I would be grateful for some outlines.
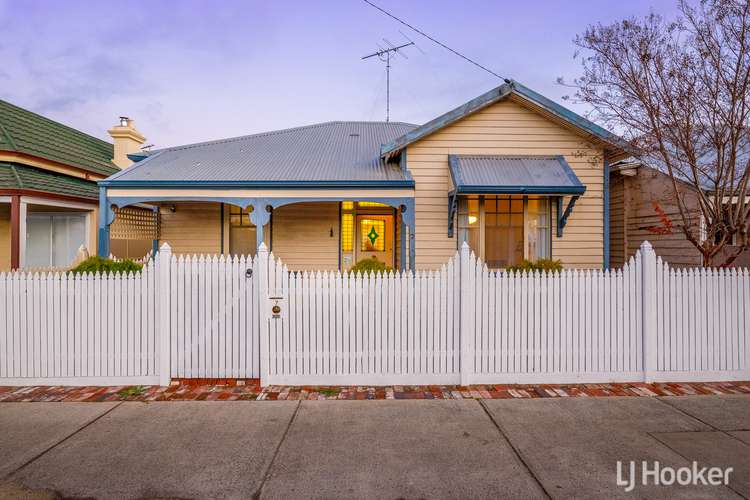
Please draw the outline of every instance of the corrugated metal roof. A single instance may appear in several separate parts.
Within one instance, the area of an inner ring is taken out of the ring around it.
[[[153,152],[148,157],[108,179],[112,185],[127,182],[161,181],[266,182],[361,181],[384,182],[410,180],[409,174],[395,164],[384,165],[380,158],[380,146],[412,129],[416,125],[394,122],[328,122],[319,124],[228,139],[171,148]]]
[[[451,173],[457,193],[479,193],[582,194],[586,189],[562,156],[515,156],[493,155],[448,155]]]

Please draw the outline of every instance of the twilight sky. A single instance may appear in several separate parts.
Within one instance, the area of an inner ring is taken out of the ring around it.
[[[391,120],[422,123],[500,84],[499,80],[418,35],[359,0],[265,1],[102,1],[0,0],[0,62],[0,97],[107,140],[106,130],[120,114],[131,116],[150,143],[163,147],[333,120],[383,120],[385,116],[385,63],[359,58],[377,49],[384,37],[396,44],[404,41],[401,30],[418,44],[424,53],[410,46],[407,59],[396,58],[391,71]],[[511,77],[555,100],[570,92],[554,82],[559,75],[570,80],[580,74],[571,40],[589,24],[645,15],[652,9],[668,17],[674,16],[676,2],[663,0],[477,1],[420,1],[373,0],[377,4],[502,75]],[[586,108],[570,106],[582,113]]]

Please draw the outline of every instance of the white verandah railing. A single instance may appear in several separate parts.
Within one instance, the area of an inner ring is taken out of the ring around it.
[[[747,270],[672,269],[659,260],[647,242],[630,262],[618,270],[567,270],[557,273],[510,273],[488,269],[464,247],[439,270],[367,275],[333,272],[290,272],[262,246],[255,258],[173,256],[167,245],[140,273],[124,275],[73,275],[62,273],[0,273],[0,385],[168,384],[171,378],[260,378],[263,384],[371,384],[563,383],[621,381],[685,381],[750,379],[750,276]]]

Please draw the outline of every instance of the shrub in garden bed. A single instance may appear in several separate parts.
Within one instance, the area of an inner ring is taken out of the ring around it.
[[[104,258],[97,256],[93,256],[83,261],[69,271],[74,274],[95,273],[127,273],[131,272],[135,273],[141,271],[142,265],[127,259],[119,261]]]
[[[544,259],[540,259],[535,262],[524,260],[519,264],[506,267],[506,271],[521,272],[545,271],[548,272],[558,272],[564,270],[560,260]]]
[[[374,258],[368,258],[359,261],[348,270],[352,273],[358,272],[362,274],[368,273],[372,274],[393,272],[393,268]]]

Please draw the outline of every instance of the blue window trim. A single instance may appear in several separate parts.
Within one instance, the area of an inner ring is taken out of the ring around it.
[[[603,268],[607,270],[610,266],[610,208],[610,167],[608,159],[605,157],[603,164],[604,176],[603,183],[604,181],[603,206],[604,204],[603,217]]]
[[[571,197],[565,210],[563,211],[562,207],[563,203],[563,197],[561,196],[557,198],[557,237],[562,237],[564,228],[567,224],[568,219],[572,212],[574,207],[580,196],[576,195]]]
[[[455,189],[449,193],[448,198],[448,229],[447,234],[449,238],[452,238],[454,235],[455,215],[457,211],[458,197]]]

